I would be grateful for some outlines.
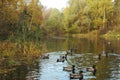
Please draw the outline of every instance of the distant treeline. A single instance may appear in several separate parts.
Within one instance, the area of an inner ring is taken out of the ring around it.
[[[61,11],[60,10],[51,8],[52,9],[47,9],[43,6],[42,5],[39,0],[29,0],[29,2],[25,0],[1,0],[0,3],[0,38],[1,40],[10,39],[14,40],[17,39],[24,41],[31,40],[40,40],[41,36],[44,36],[63,35],[67,33],[74,34],[89,33],[96,30],[100,34],[105,34],[110,31],[115,32],[119,34],[120,32],[120,17],[119,19],[120,13],[120,0],[76,0],[69,0],[68,2],[68,6]]]

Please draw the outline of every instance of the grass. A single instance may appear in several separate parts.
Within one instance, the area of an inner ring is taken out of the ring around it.
[[[0,42],[0,65],[0,66],[4,67],[1,69],[0,67],[0,71],[1,75],[3,73],[11,72],[15,66],[19,66],[24,64],[25,65],[31,65],[35,63],[39,58],[41,54],[45,53],[47,50],[46,45],[42,44],[41,44],[39,47],[37,43],[33,42],[25,42],[19,43],[13,42],[15,43],[8,41],[2,41],[4,42]]]

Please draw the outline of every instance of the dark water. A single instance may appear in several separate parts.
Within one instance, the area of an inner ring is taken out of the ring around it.
[[[76,65],[76,72],[80,71],[78,70],[82,70],[84,71],[86,67],[89,67],[93,65],[94,64],[96,64],[97,72],[96,76],[94,76],[90,73],[86,72],[82,73],[84,74],[84,80],[120,80],[120,40],[113,40],[95,39],[88,39],[64,38],[58,38],[60,39],[55,38],[53,39],[47,39],[42,41],[41,43],[43,43],[47,46],[49,53],[46,53],[50,55],[50,59],[45,59],[47,60],[40,59],[38,65],[25,66],[21,66],[17,67],[17,70],[11,74],[1,76],[0,80],[2,79],[3,80],[70,80],[69,77],[70,72],[63,71],[63,66],[64,66]],[[59,56],[64,54],[66,53],[65,51],[71,48],[75,48],[76,50],[73,56],[69,56],[69,60],[64,62],[56,62],[57,58],[59,58]],[[101,58],[101,60],[99,60],[93,57],[95,56],[102,52],[103,50],[107,50],[109,53],[109,54],[108,58],[104,57]],[[109,44],[110,41],[110,46]]]

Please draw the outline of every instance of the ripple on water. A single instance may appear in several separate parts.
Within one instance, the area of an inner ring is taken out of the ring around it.
[[[56,52],[51,52],[46,54],[50,54],[50,58],[48,59],[42,60],[44,59],[40,60],[39,69],[40,67],[39,72],[39,74],[32,74],[36,77],[33,79],[31,77],[31,80],[70,80],[69,77],[70,72],[63,71],[63,67],[68,66],[70,66],[67,61],[63,62],[56,62],[57,60],[60,56],[61,55],[63,55],[67,52],[63,51],[60,51]],[[68,61],[72,64],[70,65],[74,64],[78,65],[78,63],[82,65],[80,66],[76,66],[78,70],[75,71],[78,72],[79,70],[83,70],[84,72],[84,69],[90,65],[95,61],[93,59],[92,63],[89,58],[91,58],[91,55],[93,54],[89,53],[88,52],[88,56],[87,54],[85,55],[75,54],[71,56],[68,56],[68,57],[70,61]],[[104,79],[107,80],[120,80],[120,62],[117,60],[115,59],[109,62],[110,66],[109,68],[110,72],[111,73],[107,73],[105,74],[110,74],[108,78]],[[89,80],[93,79],[94,80],[93,78],[97,78],[94,76],[91,75],[93,74],[86,72],[83,73],[84,77],[84,80]],[[76,58],[76,59],[78,62],[79,63],[75,62],[74,58]],[[30,76],[29,78],[26,80],[30,80]],[[116,53],[115,56],[113,57],[116,57]],[[111,56],[113,56],[112,54]],[[72,80],[74,80],[73,78]],[[72,60],[74,61],[71,61]]]
[[[68,73],[64,71],[63,72],[63,67],[66,66],[68,66],[67,62],[62,63],[64,62],[56,62],[56,61],[59,57],[59,55],[66,53],[64,52],[60,51],[62,52],[56,52],[50,53],[50,59],[46,60],[41,60],[40,64],[41,63],[40,65],[41,69],[40,71],[41,75],[40,74],[39,80],[69,80],[69,73]]]

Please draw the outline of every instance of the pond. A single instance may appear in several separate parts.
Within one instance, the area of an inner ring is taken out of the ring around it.
[[[83,70],[84,71],[83,76],[84,74],[84,80],[120,80],[120,45],[120,40],[114,40],[96,39],[86,39],[68,38],[61,38],[56,37],[47,39],[41,41],[41,43],[44,43],[47,47],[49,52],[45,54],[49,54],[51,58],[47,59],[39,59],[39,62],[35,64],[31,65],[22,66],[18,66],[15,71],[10,74],[8,74],[0,75],[0,80],[70,80],[69,76],[71,72],[63,71],[63,67],[66,66],[76,65],[76,74],[79,70]],[[69,58],[67,61],[63,62],[56,62],[60,55],[63,55],[67,52],[65,51],[72,48],[76,49],[75,50],[73,55],[71,57],[69,54],[68,58]],[[96,76],[94,76],[90,73],[85,72],[84,69],[88,67],[91,67],[95,63],[97,70]],[[100,60],[93,57],[104,51],[106,50],[109,52],[108,57],[106,57],[102,56]]]

